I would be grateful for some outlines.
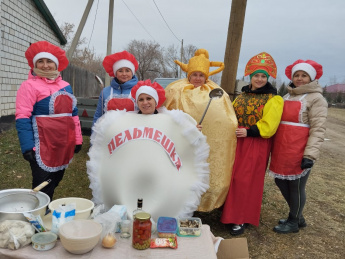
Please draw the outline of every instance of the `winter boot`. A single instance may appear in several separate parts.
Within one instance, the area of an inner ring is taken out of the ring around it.
[[[278,233],[286,234],[289,233],[295,233],[299,232],[299,228],[298,224],[299,220],[295,218],[295,219],[289,217],[283,224],[280,224],[274,227],[273,230],[274,231]]]
[[[299,219],[298,226],[299,228],[303,228],[307,226],[307,224],[304,217],[302,215]],[[281,224],[283,224],[288,220],[286,219],[280,219],[278,222],[279,226]]]

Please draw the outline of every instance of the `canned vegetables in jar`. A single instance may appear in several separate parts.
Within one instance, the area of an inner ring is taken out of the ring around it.
[[[143,212],[141,212],[136,214],[133,222],[133,226],[132,245],[133,247],[140,250],[146,249],[150,247],[151,235],[151,230],[152,224],[150,220],[151,217],[149,213]]]

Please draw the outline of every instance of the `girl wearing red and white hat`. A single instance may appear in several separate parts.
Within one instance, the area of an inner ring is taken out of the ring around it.
[[[103,62],[103,66],[110,77],[113,77],[111,84],[103,89],[100,94],[98,103],[96,111],[93,120],[93,125],[106,111],[113,110],[122,110],[133,111],[135,107],[135,104],[131,98],[128,97],[133,87],[137,84],[138,80],[135,74],[138,68],[138,63],[135,57],[130,53],[126,51],[122,51],[105,57]]]
[[[286,67],[285,74],[291,81],[288,87],[288,93],[284,97],[284,107],[281,122],[274,139],[271,158],[270,173],[275,178],[275,182],[289,206],[289,214],[288,218],[279,220],[279,224],[272,229],[278,233],[287,233],[296,232],[307,225],[303,216],[303,210],[306,200],[305,188],[312,166],[319,156],[320,152],[320,147],[324,139],[326,127],[327,111],[328,104],[322,94],[323,91],[317,80],[323,75],[322,66],[316,62],[311,60],[298,60],[291,65]]]
[[[131,91],[131,97],[134,101],[136,105],[139,114],[156,114],[158,113],[157,109],[163,104],[166,99],[165,96],[165,89],[156,82],[152,83],[149,79],[144,81],[140,81],[135,85]]]
[[[131,94],[131,98],[134,100],[139,114],[144,114],[148,115],[152,114],[156,114],[158,113],[157,109],[162,106],[166,99],[165,92],[164,88],[155,82],[151,83],[150,79],[143,81],[139,81],[137,85],[132,89]],[[202,129],[202,125],[198,124],[196,126],[199,131],[203,130]]]
[[[22,83],[17,93],[16,102],[16,127],[23,155],[26,160],[30,162],[33,177],[32,188],[49,179],[52,181],[42,189],[52,200],[55,189],[63,177],[65,169],[72,160],[74,154],[80,151],[82,144],[82,137],[76,99],[73,94],[72,89],[69,83],[62,80],[60,72],[68,66],[68,62],[64,50],[46,41],[40,41],[30,45],[25,53],[28,63],[31,68],[27,80]]]

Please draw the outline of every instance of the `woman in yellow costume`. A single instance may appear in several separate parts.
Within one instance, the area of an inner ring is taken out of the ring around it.
[[[210,188],[202,196],[198,211],[205,212],[210,211],[223,205],[229,188],[236,147],[236,139],[235,130],[237,127],[237,119],[231,102],[228,95],[224,92],[223,97],[212,100],[203,122],[202,133],[207,136],[207,141],[210,146],[210,154],[208,159],[210,170]],[[221,71],[224,69],[224,62],[218,62],[210,61],[208,51],[204,49],[198,49],[190,60],[188,64],[184,64],[179,61],[175,61],[187,74],[187,78],[180,79],[168,85],[166,89],[166,100],[163,105],[169,110],[175,109],[179,109],[187,113],[199,122],[209,101],[209,95],[210,91],[216,88],[221,88],[217,84],[210,80],[208,77]],[[216,70],[209,72],[210,67],[218,67]]]

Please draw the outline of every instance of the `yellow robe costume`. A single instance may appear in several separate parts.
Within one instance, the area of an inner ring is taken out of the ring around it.
[[[237,139],[235,133],[237,126],[237,119],[231,102],[228,95],[224,92],[223,96],[212,100],[208,110],[202,123],[202,133],[207,136],[207,141],[210,147],[210,154],[208,160],[210,168],[210,188],[202,196],[198,211],[206,212],[222,206],[226,198],[230,184],[232,171],[235,155],[236,143]],[[198,122],[199,122],[206,107],[210,99],[209,96],[210,91],[216,88],[220,88],[217,84],[212,81],[207,79],[205,84],[196,88],[185,78],[176,81],[168,85],[166,89],[166,100],[163,105],[169,110],[175,109],[179,109],[187,113]]]

